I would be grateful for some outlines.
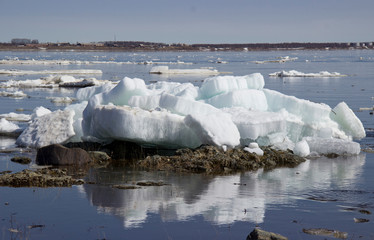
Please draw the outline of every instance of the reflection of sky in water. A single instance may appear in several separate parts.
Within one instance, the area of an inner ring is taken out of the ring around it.
[[[147,222],[148,214],[160,214],[162,221],[186,221],[196,216],[202,215],[205,220],[217,224],[229,224],[239,221],[246,221],[254,223],[263,223],[267,207],[271,205],[279,208],[283,205],[293,206],[298,198],[306,199],[314,191],[323,192],[329,189],[350,187],[354,188],[357,179],[360,175],[365,161],[365,154],[354,157],[341,157],[334,159],[325,159],[309,160],[295,168],[276,169],[268,172],[263,171],[243,173],[229,176],[207,177],[196,174],[192,177],[169,174],[163,176],[157,175],[157,181],[161,180],[172,185],[157,187],[145,187],[141,189],[127,190],[120,190],[98,185],[83,185],[80,190],[85,193],[93,205],[97,207],[99,213],[107,213],[122,217],[126,228],[140,227]],[[109,179],[99,170],[94,174],[97,179],[107,179],[109,184],[117,184],[126,181],[143,181],[156,178],[151,173],[143,176],[141,172],[129,177],[125,174],[112,174],[116,176]]]
[[[15,143],[16,139],[15,138],[1,137],[0,135],[0,148],[1,150],[13,148],[16,146]]]

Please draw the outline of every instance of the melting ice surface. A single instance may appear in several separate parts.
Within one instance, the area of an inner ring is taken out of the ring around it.
[[[290,149],[304,157],[311,153],[324,154],[332,153],[343,154],[358,154],[361,146],[352,140],[365,138],[365,131],[361,122],[345,102],[341,102],[333,109],[327,105],[301,99],[264,88],[265,84],[263,76],[259,73],[242,76],[221,76],[206,78],[200,87],[195,86],[190,83],[160,82],[146,85],[143,79],[126,77],[116,85],[108,84],[80,89],[76,94],[81,103],[71,105],[63,111],[58,111],[35,118],[17,140],[17,144],[26,147],[41,147],[49,144],[73,141],[100,141],[125,140],[145,144],[172,148],[187,147],[194,148],[204,144],[209,144],[224,148],[228,147],[245,146],[252,142],[256,142],[261,145],[272,145],[281,149]]]

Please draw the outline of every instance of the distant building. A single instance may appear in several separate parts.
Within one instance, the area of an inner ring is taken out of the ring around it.
[[[30,40],[32,39],[20,38],[15,38],[11,40],[11,44],[18,45],[36,44],[39,44],[39,41],[36,39]]]
[[[15,45],[22,45],[31,44],[31,39],[19,38],[15,38],[11,40],[11,43]]]

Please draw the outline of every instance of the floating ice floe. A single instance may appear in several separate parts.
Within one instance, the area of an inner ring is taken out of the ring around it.
[[[0,119],[3,118],[9,121],[26,122],[30,121],[31,119],[31,115],[25,114],[20,114],[12,112],[10,113],[4,114],[0,114]]]
[[[58,111],[35,118],[17,141],[20,145],[38,147],[52,143],[86,140],[104,142],[102,141],[125,140],[142,144],[172,148],[187,147],[194,148],[204,144],[210,144],[224,148],[250,145],[247,150],[261,153],[254,144],[269,145],[282,149],[290,149],[300,156],[306,156],[311,153],[324,154],[332,153],[345,154],[359,154],[361,145],[352,141],[366,136],[362,123],[345,103],[340,103],[332,110],[328,105],[316,103],[283,94],[273,90],[265,89],[263,76],[257,73],[245,76],[219,76],[207,78],[199,88],[189,83],[162,82],[146,85],[143,79],[135,78],[125,78],[116,85],[109,84],[78,89],[77,98],[83,103],[71,104],[64,112]]]
[[[269,76],[274,77],[342,77],[347,76],[336,72],[332,72],[322,71],[318,73],[305,73],[294,70],[290,70],[292,71],[282,71],[276,72],[269,74]]]
[[[175,64],[190,65],[194,64],[190,62],[177,61],[173,62],[166,62],[144,61],[139,62],[129,61],[124,62],[118,61],[114,61],[114,59],[110,61],[91,61],[69,60],[37,60],[33,59],[29,60],[9,59],[2,59],[4,60],[0,60],[0,64],[9,65],[85,65],[106,64],[126,65],[129,64],[151,64],[153,65],[160,64],[164,65],[169,64]]]
[[[298,59],[297,57],[292,57],[287,56],[283,57],[278,58],[280,59],[269,60],[259,61],[255,61],[256,64],[273,63],[284,63],[290,61],[294,61]]]
[[[72,102],[76,101],[76,99],[68,97],[47,97],[47,99],[48,99],[53,103],[67,104],[71,104]]]
[[[27,94],[26,94],[21,91],[10,92],[4,91],[0,91],[0,97],[4,97],[19,98],[26,98],[27,96]]]
[[[13,69],[9,70],[5,69],[0,69],[0,74],[9,75],[34,75],[38,74],[42,75],[55,74],[74,75],[102,75],[102,71],[101,70],[91,69],[83,69],[63,70],[43,70],[39,71],[27,70],[17,70]]]
[[[60,87],[71,88],[82,88],[92,86],[102,85],[110,83],[115,84],[116,82],[105,80],[98,80],[95,78],[90,78],[78,79],[72,76],[66,75],[60,76],[51,76],[33,80],[11,80],[4,82],[0,82],[0,88],[56,88]]]
[[[22,129],[16,124],[9,121],[4,118],[1,118],[0,121],[0,136],[18,136],[22,131]]]
[[[149,73],[152,74],[182,74],[201,75],[217,75],[221,73],[214,69],[171,69],[170,70],[168,66],[155,66],[157,67],[152,67]]]

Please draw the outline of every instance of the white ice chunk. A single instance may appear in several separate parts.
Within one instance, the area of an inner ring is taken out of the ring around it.
[[[263,76],[259,73],[255,73],[250,75],[242,76],[219,76],[205,79],[199,90],[199,99],[206,99],[220,94],[227,93],[234,90],[243,89],[262,89],[265,85]]]
[[[91,136],[100,139],[109,139],[125,140],[154,145],[162,145],[168,147],[189,147],[194,148],[202,144],[192,130],[184,124],[184,117],[166,112],[154,111],[147,111],[137,108],[133,108],[126,106],[121,106],[107,105],[105,106],[97,106],[92,112],[92,121],[90,122],[89,131],[85,135]]]
[[[265,95],[263,91],[252,89],[239,89],[241,90],[236,90],[223,94],[215,96],[211,98],[205,100],[205,102],[214,106],[218,108],[222,108],[227,107],[227,108],[236,107],[242,107],[250,109],[262,111],[266,111],[268,107],[267,104],[267,100]]]
[[[293,150],[295,147],[295,143],[288,138],[284,133],[272,133],[274,134],[270,134],[260,140],[256,140],[262,143],[261,145],[271,145],[273,148],[285,151],[289,150],[287,149]]]
[[[152,67],[150,71],[150,74],[182,74],[201,75],[216,75],[220,74],[217,70],[205,69],[169,69],[169,67],[167,66],[154,66],[156,67]]]
[[[360,153],[360,145],[359,143],[347,140],[333,138],[325,139],[327,138],[309,137],[304,138],[307,142],[309,146],[310,150],[310,153],[315,152],[319,154],[328,154],[335,153],[341,155],[356,155]]]
[[[23,98],[27,97],[27,94],[26,94],[21,91],[10,92],[4,91],[0,91],[0,97],[6,97],[19,98]]]
[[[113,84],[108,84],[109,83],[99,86],[93,86],[79,89],[76,95],[77,99],[81,101],[88,100],[94,95],[99,93],[108,92],[114,88],[116,86]]]
[[[40,117],[47,114],[50,114],[51,112],[50,110],[42,106],[38,106],[40,107],[36,107],[33,111],[33,114],[31,115],[31,119],[36,119],[34,118]]]
[[[266,112],[256,111],[252,111],[242,108],[228,108],[223,110],[228,113],[232,116],[233,121],[237,127],[240,133],[241,139],[248,139],[255,140],[259,137],[265,136],[275,132],[286,132],[286,123],[284,117],[281,113]]]
[[[48,88],[69,87],[86,87],[96,85],[102,85],[110,83],[112,84],[113,82],[106,80],[98,80],[94,78],[84,79],[77,79],[72,76],[61,75],[63,76],[52,76],[44,77],[39,79],[31,80],[10,80],[5,82],[1,82],[0,85],[1,88],[13,88],[11,87],[20,88]]]
[[[257,143],[253,142],[252,142],[247,146],[249,147],[246,147],[242,150],[252,153],[254,153],[259,156],[263,156],[264,152],[263,151],[259,146]]]
[[[61,74],[80,75],[92,75],[90,74],[97,75],[101,75],[102,73],[102,71],[101,70],[91,69],[83,69],[57,70],[58,69],[52,70],[43,70],[39,71],[27,70],[15,70],[11,69],[11,70],[4,69],[0,69],[0,74],[11,75],[22,75],[41,74]]]
[[[132,107],[137,107],[146,110],[154,110],[160,107],[160,103],[161,95],[147,95],[145,96],[132,96],[128,101],[128,105]]]
[[[187,99],[180,97],[175,96],[168,94],[162,94],[160,100],[160,107],[163,108],[167,109],[173,113],[179,114],[180,115],[185,116],[190,114],[195,115],[201,114],[202,115],[213,114],[221,111],[210,105],[205,103]]]
[[[76,101],[76,99],[68,97],[47,97],[47,99],[49,99],[52,103],[59,104],[71,104],[72,102]]]
[[[362,123],[348,106],[345,102],[341,102],[334,108],[330,115],[332,119],[338,123],[343,131],[348,135],[349,135],[356,139],[361,139],[365,137],[366,135],[364,128]]]
[[[22,133],[17,139],[16,144],[23,147],[31,147],[38,148],[52,144],[63,143],[67,141],[70,138],[75,135],[73,127],[73,123],[74,111],[68,110],[62,111],[57,109],[57,111],[35,118],[32,122]]]
[[[83,116],[83,112],[86,107],[88,102],[87,101],[83,101],[83,102],[75,104],[70,105],[65,108],[65,110],[71,110],[75,112],[75,114],[73,120],[74,121],[73,126],[75,134],[71,139],[68,140],[71,142],[81,142],[82,140],[83,135],[84,137],[82,126]]]
[[[276,72],[269,74],[269,76],[274,77],[343,77],[347,75],[343,75],[337,72],[332,72],[322,71],[318,73],[305,73],[294,70],[290,70],[292,71],[282,71]]]
[[[4,114],[0,114],[0,118],[4,118],[9,121],[16,121],[23,122],[27,122],[31,120],[31,115],[25,114],[20,114],[12,112],[10,113]]]
[[[184,116],[191,114],[207,114],[219,112],[220,110],[208,104],[201,102],[164,93],[164,94],[160,95],[142,96],[134,96],[129,99],[128,105],[134,107],[139,107],[148,110],[152,110],[158,107],[169,111],[176,114]]]
[[[137,78],[130,78],[126,77],[121,81],[119,82],[117,86],[114,87],[111,91],[103,93],[103,98],[104,104],[112,103],[115,105],[126,105],[128,104],[128,100],[133,96],[140,95],[148,95],[148,90],[146,87],[144,80]]]
[[[146,87],[150,90],[155,94],[168,93],[172,95],[178,96],[190,99],[196,99],[198,95],[198,87],[197,87],[190,83],[184,83],[168,82],[162,81],[152,84],[151,84]]]
[[[294,153],[295,154],[299,156],[304,157],[308,156],[310,153],[310,149],[308,144],[307,141],[303,140],[295,144]]]
[[[10,122],[4,118],[1,118],[0,121],[0,135],[14,132],[20,129],[19,126],[14,123]]]
[[[199,114],[190,115],[186,116],[184,121],[195,133],[199,137],[201,142],[205,144],[209,144],[217,146],[225,145],[229,147],[234,147],[240,144],[240,134],[235,124],[233,123],[229,114],[221,112],[210,114],[207,115]]]
[[[258,143],[254,142],[250,142],[252,143],[249,143],[248,147],[253,149],[258,148],[259,148],[259,147]]]
[[[331,109],[328,105],[320,103],[315,103],[308,100],[300,99],[293,96],[289,96],[273,90],[265,89],[264,88],[264,92],[266,96],[269,110],[270,111],[276,112],[284,109],[288,112],[293,114],[299,117],[306,123],[311,123],[328,121],[330,119],[330,115]]]

